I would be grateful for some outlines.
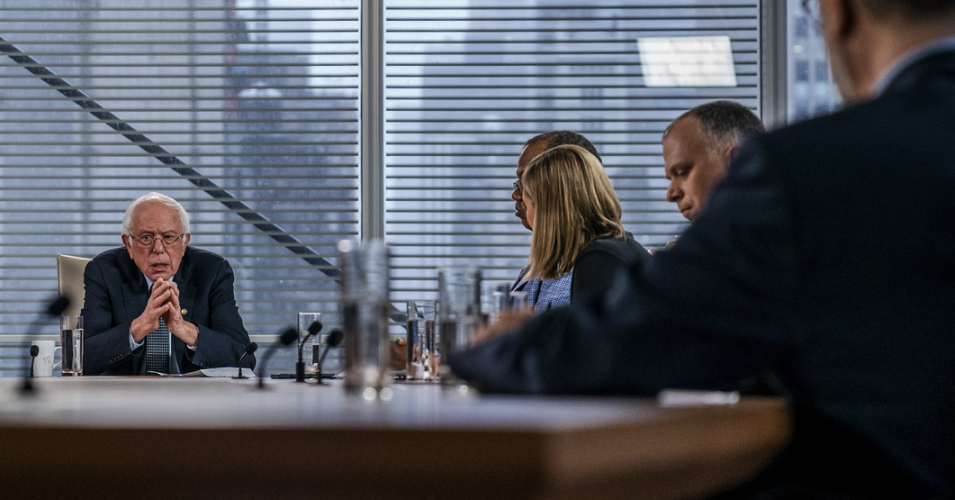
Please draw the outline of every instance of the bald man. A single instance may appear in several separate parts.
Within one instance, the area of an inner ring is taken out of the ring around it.
[[[663,154],[666,178],[670,181],[666,196],[667,200],[675,204],[682,215],[692,222],[701,214],[714,187],[725,177],[731,160],[735,158],[743,141],[751,136],[765,131],[762,122],[749,108],[732,101],[714,101],[691,109],[672,122],[666,129],[663,136]]]

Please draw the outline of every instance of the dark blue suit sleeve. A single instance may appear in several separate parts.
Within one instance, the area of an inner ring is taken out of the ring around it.
[[[674,248],[637,263],[606,293],[536,317],[519,332],[490,341],[466,352],[450,356],[453,371],[484,390],[493,392],[650,394],[667,387],[721,389],[732,387],[737,381],[771,366],[800,340],[788,321],[795,281],[797,232],[792,221],[793,207],[780,178],[771,171],[754,145],[744,150],[724,182],[713,192],[709,207]]]
[[[110,305],[109,288],[98,261],[94,259],[86,266],[84,274],[85,300],[81,314],[84,318],[84,374],[95,375],[103,373],[111,366],[126,360],[129,356],[141,353],[142,349],[138,349],[136,353],[131,352],[129,343],[130,329],[130,321],[111,327],[111,321],[114,315]]]
[[[199,328],[199,337],[195,351],[185,350],[186,359],[198,368],[229,366],[236,366],[238,360],[244,352],[245,346],[251,342],[238,311],[234,293],[234,273],[228,261],[222,259],[213,279],[208,300],[208,324],[196,324]],[[248,368],[254,368],[255,357],[251,355],[246,358],[244,366]]]

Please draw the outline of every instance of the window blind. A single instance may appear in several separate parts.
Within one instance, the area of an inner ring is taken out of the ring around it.
[[[236,296],[246,327],[252,335],[272,334],[295,321],[296,311],[322,311],[326,325],[338,323],[335,242],[359,235],[359,60],[360,0],[229,0],[0,0],[0,37],[6,40],[0,65],[0,336],[21,337],[56,289],[55,253],[90,257],[120,244],[121,218],[129,202],[154,190],[177,198],[192,216],[192,244],[228,257],[236,272]],[[80,90],[114,116],[112,122],[126,124],[168,151],[155,157],[96,118],[27,69],[45,67]],[[21,369],[7,354],[0,357],[0,374]],[[17,63],[8,56],[13,46],[37,63]],[[174,170],[160,160],[178,157],[187,169]],[[53,321],[41,333],[56,334]]]
[[[624,208],[624,226],[646,247],[660,246],[682,231],[686,223],[664,196],[668,185],[663,173],[661,138],[665,126],[692,106],[718,99],[737,100],[760,114],[760,12],[759,1],[676,0],[666,1],[485,0],[428,2],[417,0],[385,0],[385,232],[394,255],[393,297],[405,299],[436,296],[436,265],[473,264],[482,267],[487,282],[511,282],[526,262],[531,236],[514,215],[514,203],[510,198],[518,156],[526,140],[541,132],[565,129],[585,134],[596,146]],[[692,87],[648,88],[644,82],[637,37],[729,36],[737,83],[736,87]]]

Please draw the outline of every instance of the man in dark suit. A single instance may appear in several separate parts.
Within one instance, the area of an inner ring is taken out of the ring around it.
[[[663,388],[723,389],[766,369],[773,371],[791,401],[795,431],[790,445],[762,474],[726,498],[955,498],[955,307],[955,88],[955,0],[821,0],[822,27],[838,85],[849,105],[842,111],[749,140],[705,209],[675,247],[631,268],[602,299],[541,315],[515,333],[493,339],[450,359],[454,372],[482,389],[499,392],[653,394]]]
[[[235,366],[250,340],[239,315],[234,296],[232,268],[224,258],[210,252],[187,247],[190,240],[188,216],[180,204],[171,198],[157,193],[150,193],[138,199],[127,209],[123,223],[123,247],[106,251],[96,257],[87,265],[84,276],[86,295],[82,314],[85,319],[84,371],[89,374],[132,375],[149,373],[186,373],[204,368]]]

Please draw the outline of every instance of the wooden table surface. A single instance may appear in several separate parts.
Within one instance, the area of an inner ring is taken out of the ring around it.
[[[23,396],[17,391],[20,379],[0,379],[0,495],[4,498],[255,499],[498,499],[700,498],[751,477],[785,445],[791,434],[791,414],[783,399],[745,397],[736,405],[660,407],[655,400],[634,398],[481,396],[444,393],[437,385],[395,384],[391,401],[369,401],[345,393],[340,383],[323,386],[272,380],[262,392],[250,381],[192,378],[123,378],[89,377],[38,379],[36,395]]]

